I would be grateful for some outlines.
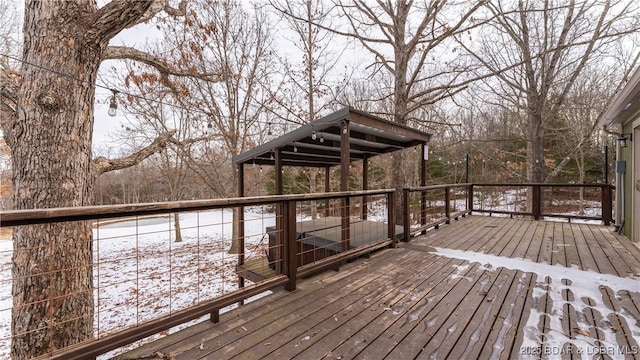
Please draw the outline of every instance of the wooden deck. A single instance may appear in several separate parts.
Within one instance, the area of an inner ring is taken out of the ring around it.
[[[402,244],[398,248],[379,251],[370,257],[343,266],[339,272],[327,272],[299,282],[298,290],[291,292],[280,291],[222,315],[218,324],[204,322],[125,354],[128,359],[156,357],[178,359],[292,359],[476,359],[557,358],[592,358],[596,351],[606,354],[605,358],[640,359],[640,250],[627,240],[614,234],[611,228],[602,226],[476,216],[470,216]]]

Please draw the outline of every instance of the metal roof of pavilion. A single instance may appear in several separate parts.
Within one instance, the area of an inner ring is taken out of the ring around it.
[[[348,125],[348,130],[344,130],[349,135],[349,157],[350,161],[371,157],[377,155],[391,152],[418,145],[427,143],[432,135],[406,126],[391,122],[364,112],[346,107],[315,121],[302,126],[270,141],[233,157],[233,162],[237,164],[252,163],[263,165],[275,165],[274,152],[279,148],[283,166],[329,167],[341,164],[341,141],[343,128]]]

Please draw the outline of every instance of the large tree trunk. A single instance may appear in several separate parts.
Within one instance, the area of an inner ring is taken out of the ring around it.
[[[538,114],[531,114],[529,117],[530,133],[529,135],[530,139],[528,145],[528,158],[529,162],[527,170],[528,170],[528,180],[533,183],[544,183],[544,147],[543,140],[544,132],[542,115]]]
[[[408,68],[408,63],[411,56],[405,40],[407,20],[411,5],[404,2],[398,2],[397,9],[395,18],[396,26],[394,30],[394,41],[396,48],[394,51],[394,107],[394,122],[403,125],[407,125],[409,89],[407,84]],[[403,159],[403,152],[399,151],[394,154],[392,165],[392,186],[396,188],[395,195],[395,216],[397,225],[402,225],[404,222],[404,210],[403,189],[406,185],[406,171]]]
[[[392,186],[396,189],[395,194],[395,216],[397,225],[402,225],[404,222],[404,208],[403,189],[407,184],[407,171],[402,150],[393,153],[392,170]],[[398,67],[395,79],[395,98],[394,121],[399,124],[406,125],[406,120],[408,104],[408,90],[406,81],[404,77],[406,73],[407,66],[406,61],[398,61]]]
[[[530,183],[544,183],[544,154],[543,135],[544,131],[542,115],[533,113],[535,114],[529,114],[529,139],[527,151],[528,166],[527,167],[527,178]],[[527,201],[527,207],[529,211],[533,211],[533,189],[530,188],[528,192]]]
[[[18,91],[18,112],[13,132],[14,140],[12,144],[14,197],[16,209],[46,208],[91,205],[94,181],[90,168],[93,121],[94,85],[98,68],[109,40],[89,30],[94,24],[87,15],[95,11],[95,4],[84,0],[74,3],[59,1],[32,1],[25,4],[24,43],[22,81]],[[92,230],[89,222],[70,222],[66,223],[18,227],[14,230],[12,330],[12,357],[18,359],[31,358],[91,338],[93,333]]]
[[[85,30],[79,29],[72,13],[64,13],[52,2],[27,2],[25,13],[25,34],[24,57],[26,61],[53,70],[45,71],[35,66],[24,64],[19,92],[17,139],[12,149],[14,169],[14,197],[16,209],[27,209],[91,205],[94,179],[87,175],[90,167],[93,120],[94,85],[105,44],[89,43],[80,38]],[[72,222],[50,225],[21,227],[14,229],[12,332],[14,336],[12,344],[12,357],[18,359],[29,358],[88,339],[93,333],[92,231],[89,222]],[[78,81],[60,74],[67,73]]]

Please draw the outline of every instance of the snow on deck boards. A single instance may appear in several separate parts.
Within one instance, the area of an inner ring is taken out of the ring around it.
[[[547,358],[551,359],[592,358],[599,352],[613,359],[640,359],[640,250],[605,226],[475,216],[470,216],[402,244],[398,248],[379,251],[370,257],[343,266],[339,272],[327,272],[300,282],[296,292],[275,291],[272,295],[222,315],[219,324],[205,322],[174,334],[124,355],[129,359],[156,353],[177,359],[265,358],[330,359],[473,359]]]

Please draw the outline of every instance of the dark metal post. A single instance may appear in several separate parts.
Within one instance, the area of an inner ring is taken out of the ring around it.
[[[612,202],[611,187],[607,184],[601,185],[601,192],[602,214],[602,219],[605,226],[609,226],[612,220],[612,208],[613,210]]]
[[[283,233],[284,243],[284,249],[286,268],[285,272],[288,277],[288,282],[285,286],[285,290],[289,291],[293,291],[296,289],[297,267],[298,266],[297,261],[296,226],[295,201],[287,201],[282,204],[283,212],[283,221],[284,229]]]
[[[469,183],[469,155],[467,152],[466,156],[466,160],[465,175],[465,183]]]
[[[450,189],[449,187],[445,187],[445,210],[446,224],[449,224],[451,219],[450,208]]]
[[[235,225],[237,230],[238,244],[239,251],[238,256],[238,265],[244,264],[245,257],[244,250],[245,247],[244,242],[245,233],[244,235],[244,207],[239,205],[237,219],[238,223]],[[238,172],[237,176],[238,186],[238,197],[245,197],[244,176],[244,164],[240,163],[238,166]],[[239,288],[244,288],[244,278],[240,276],[238,278],[238,284]]]
[[[387,195],[388,223],[388,235],[392,241],[391,247],[396,248],[395,220],[395,195],[394,197],[395,192],[391,192],[387,194]]]
[[[283,193],[283,179],[282,168],[283,164],[282,163],[282,152],[280,148],[279,148],[275,150],[275,187],[276,195],[282,195]]]
[[[276,255],[275,261],[276,261],[276,274],[282,274],[285,267],[284,263],[285,259],[284,254],[285,254],[284,243],[284,235],[283,218],[285,215],[283,211],[282,204],[276,204],[276,230],[278,242],[275,253]],[[276,195],[282,195],[283,193],[282,159],[281,149],[275,149],[275,189]]]
[[[330,192],[330,167],[325,167],[325,192]],[[327,199],[324,202],[325,206],[324,213],[325,213],[325,217],[329,217],[330,213],[329,214],[330,205],[330,201],[331,200]]]
[[[426,186],[427,182],[427,166],[428,150],[424,144],[422,144],[421,159],[421,171],[420,186]],[[426,207],[426,191],[420,191],[420,222],[421,226],[425,226],[427,222]],[[422,235],[426,234],[426,229],[422,231]]]
[[[343,121],[341,128],[341,191],[349,191],[349,179],[350,157],[350,137],[349,122]],[[350,247],[349,241],[350,237],[350,197],[345,197],[342,202],[341,217],[341,229],[342,251],[347,251]]]
[[[368,190],[368,157],[365,153],[365,155],[363,155],[363,164],[362,175],[363,187],[362,185],[363,190]],[[361,217],[363,220],[367,220],[368,212],[368,208],[367,210],[368,205],[367,196],[363,196],[362,198]]]
[[[210,321],[217,324],[218,323],[219,323],[220,318],[219,309],[215,308],[217,309],[213,309],[210,313]],[[240,302],[241,304],[242,306],[242,302]]]
[[[403,215],[404,239],[405,242],[409,242],[411,234],[410,225],[410,190],[406,187],[403,191],[404,217]]]
[[[608,145],[605,144],[604,147],[604,168],[603,166],[604,182],[605,184],[609,184],[609,172],[608,170],[609,166],[608,158],[609,160],[608,151]]]
[[[468,186],[467,201],[467,209],[469,212],[470,214],[473,210],[473,202],[474,196],[473,189],[474,191],[474,186],[473,184],[469,184]]]

